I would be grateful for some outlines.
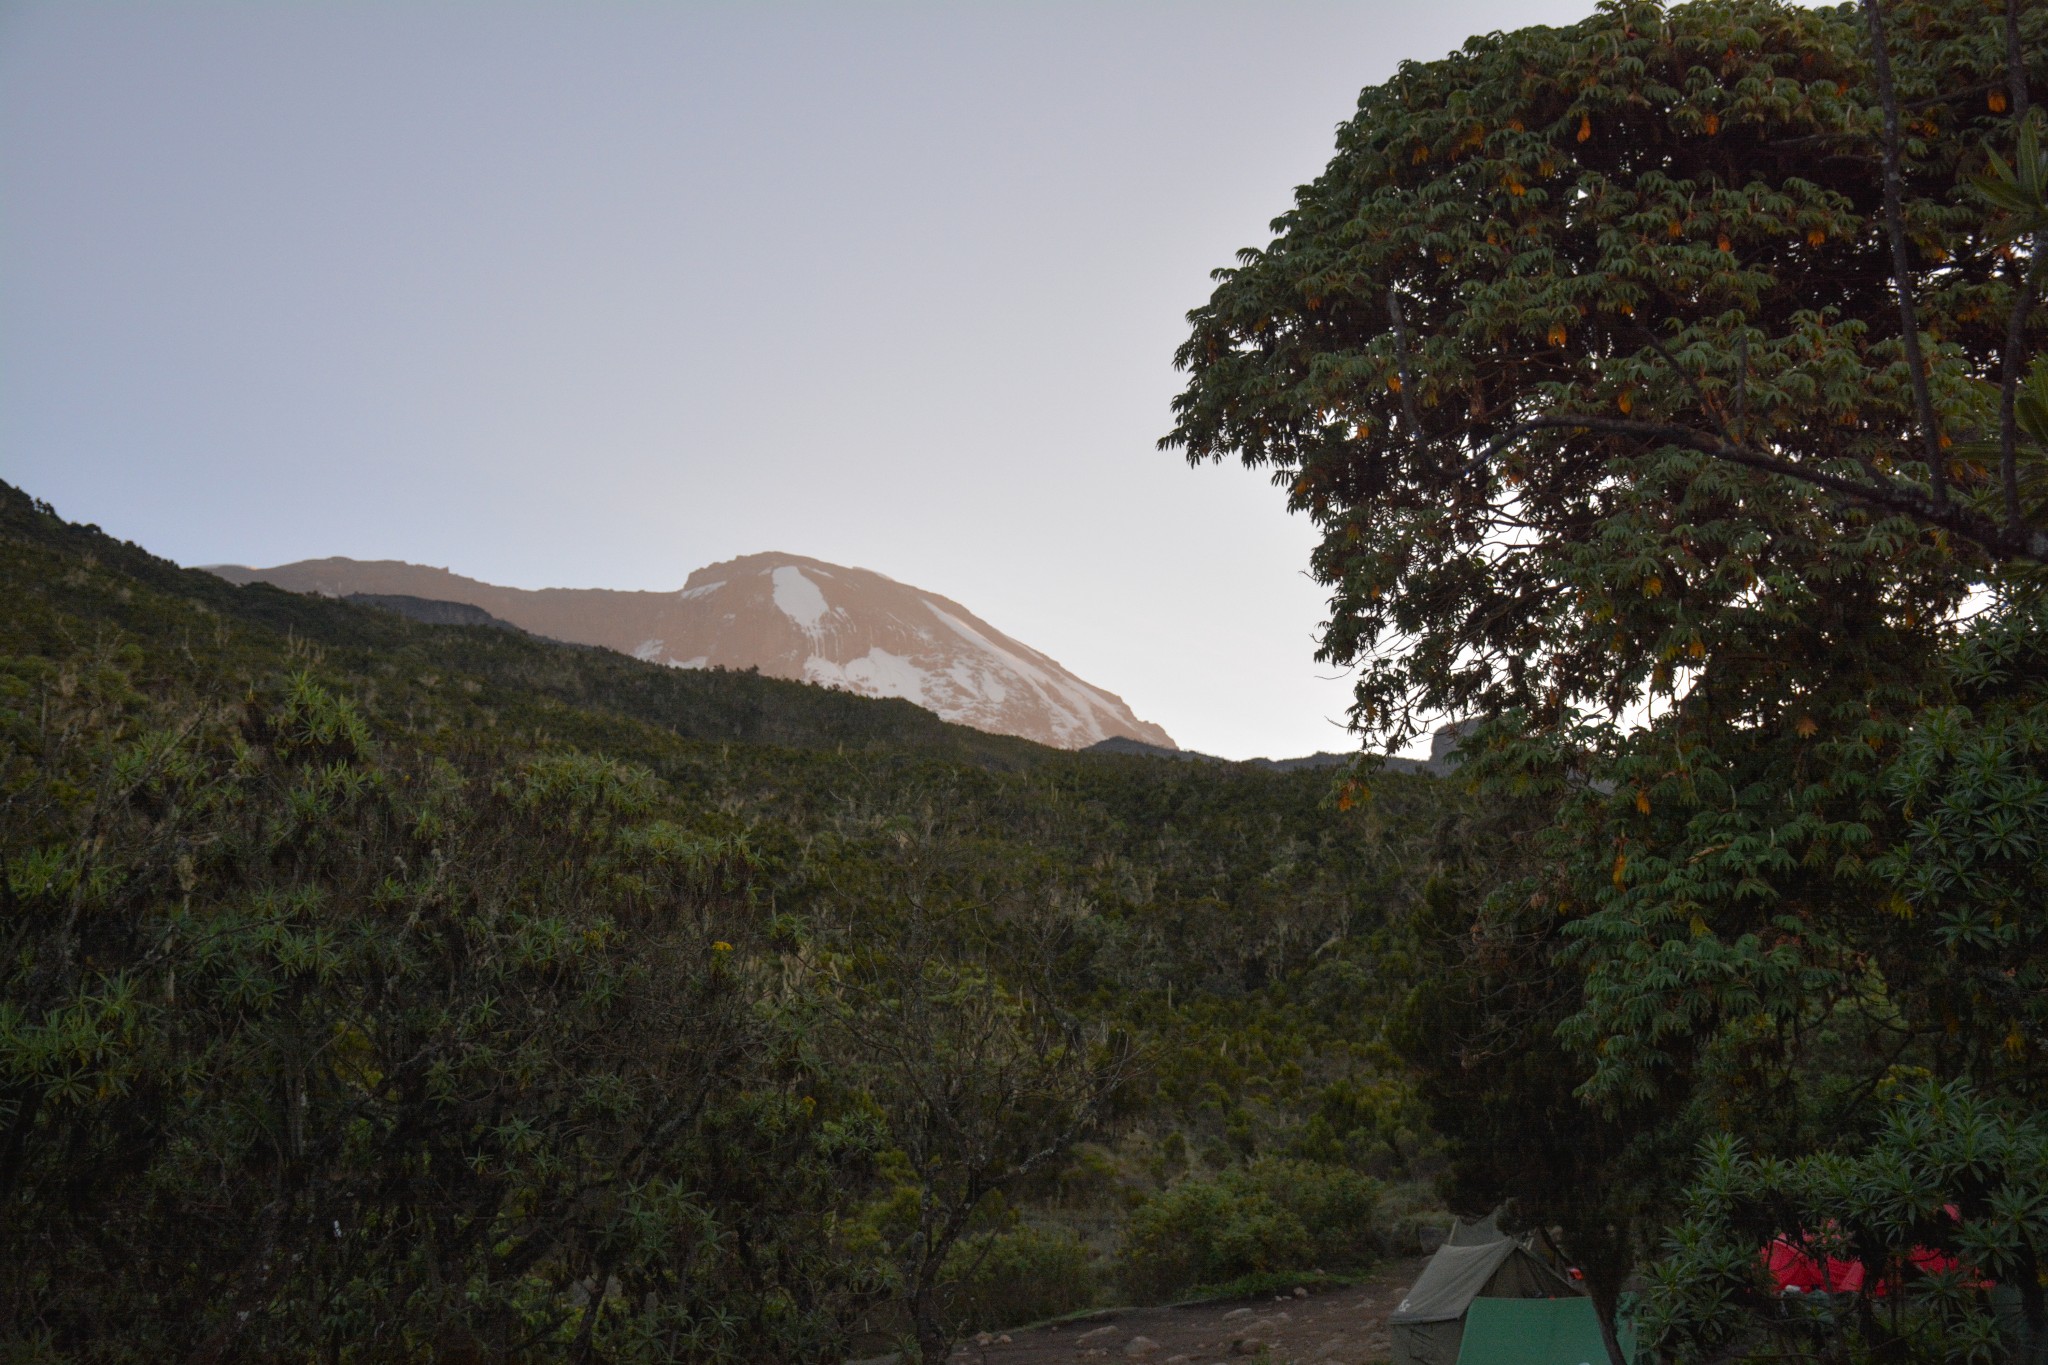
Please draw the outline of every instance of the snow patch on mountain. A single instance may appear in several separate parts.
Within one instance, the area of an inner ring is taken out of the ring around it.
[[[819,633],[819,623],[832,609],[818,586],[807,577],[799,567],[786,565],[772,570],[773,599],[777,607],[803,630],[814,636]]]
[[[992,641],[972,627],[927,600],[925,605],[941,622],[1033,689],[1046,702],[1062,747],[1082,747],[1109,737],[1103,725],[1104,713],[1114,710],[1108,700],[1076,680],[1053,676],[1044,669]],[[988,686],[978,675],[976,690],[987,696]]]
[[[928,688],[930,674],[910,659],[881,648],[871,648],[865,655],[842,663],[817,655],[808,656],[805,666],[805,679],[823,685],[840,687],[869,696],[902,698],[938,711],[943,716],[946,711],[931,704]]]

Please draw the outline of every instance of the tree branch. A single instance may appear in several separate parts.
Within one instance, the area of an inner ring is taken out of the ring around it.
[[[2000,439],[2000,476],[2007,529],[2018,532],[2023,524],[2017,473],[2018,434],[2016,404],[2027,320],[2034,303],[2031,260],[2038,260],[2041,243],[2037,235],[2030,245],[2030,265],[2011,264],[2015,295],[2009,314],[2001,358]],[[2029,109],[2028,77],[2019,24],[2019,0],[2007,0],[2005,9],[2006,71],[2013,126],[2016,132],[2025,127]]]
[[[1421,444],[1422,432],[1415,404],[1409,361],[1408,335],[1396,287],[1390,287],[1387,296],[1388,314],[1395,342],[1404,428],[1408,440],[1419,449]]]
[[[1467,466],[1468,471],[1482,466],[1499,448],[1536,430],[1585,430],[1662,440],[1738,466],[1786,477],[1955,534],[1979,546],[1994,559],[2004,561],[2019,559],[2048,564],[2048,530],[2024,526],[2010,529],[1951,502],[1938,503],[1907,486],[1868,484],[1823,470],[1815,469],[1684,425],[1595,415],[1562,414],[1533,418],[1496,439]]]
[[[1874,75],[1883,111],[1883,198],[1901,319],[1902,341],[1920,426],[1933,504],[1938,508],[1946,506],[1948,497],[1938,430],[1921,352],[1903,222],[1899,127],[1900,115],[1885,36],[1880,0],[1862,0],[1871,39]]]

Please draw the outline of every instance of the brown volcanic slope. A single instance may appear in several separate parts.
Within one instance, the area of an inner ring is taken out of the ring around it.
[[[800,556],[769,553],[748,556],[699,569],[679,592],[504,588],[434,568],[395,561],[311,560],[265,569],[210,565],[211,571],[236,583],[263,581],[293,591],[339,596],[358,594],[398,595],[471,604],[533,633],[565,641],[607,647],[674,667],[756,667],[764,674],[917,702],[946,720],[1064,748],[1080,748],[1117,735],[1175,748],[1163,728],[1137,719],[1120,698],[1081,681],[1053,660],[999,632],[957,603],[867,570],[843,567]]]

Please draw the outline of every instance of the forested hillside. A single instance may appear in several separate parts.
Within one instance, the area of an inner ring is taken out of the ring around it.
[[[1252,1273],[1354,1268],[1385,1250],[1424,1201],[1435,1149],[1381,1033],[1417,956],[1411,922],[1426,888],[1464,884],[1480,821],[1448,783],[1387,775],[1366,801],[1338,795],[1331,775],[1067,753],[945,725],[920,709],[736,673],[679,671],[482,627],[423,626],[384,612],[183,571],[5,490],[0,499],[5,983],[0,1012],[7,1350],[16,1358],[818,1360],[907,1338],[933,1359],[951,1335],[1122,1297],[1168,1298]]]

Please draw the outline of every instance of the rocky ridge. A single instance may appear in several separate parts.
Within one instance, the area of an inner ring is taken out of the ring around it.
[[[1177,746],[1162,728],[1137,718],[1121,698],[1078,678],[1051,658],[1007,636],[953,600],[872,572],[787,553],[750,555],[698,569],[674,592],[509,588],[406,562],[326,558],[271,567],[207,566],[237,584],[259,581],[296,592],[385,599],[378,603],[417,617],[425,609],[397,601],[464,605],[523,630],[560,641],[604,647],[677,668],[744,668],[871,696],[905,698],[952,722],[1072,750],[1120,737],[1170,752]]]

